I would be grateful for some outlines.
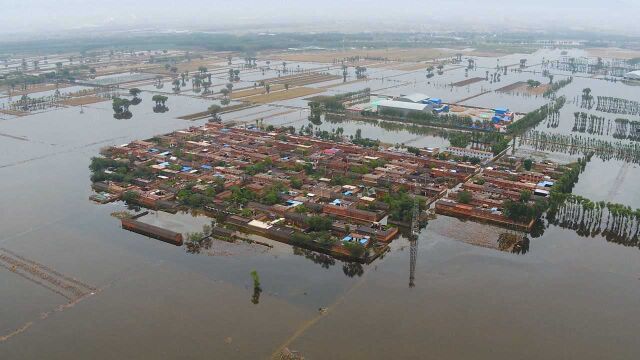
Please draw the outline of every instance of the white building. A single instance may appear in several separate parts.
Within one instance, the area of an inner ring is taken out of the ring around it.
[[[396,101],[414,103],[427,103],[430,98],[427,95],[419,93],[413,93],[415,94],[406,95],[402,95],[396,99],[395,98]]]
[[[393,110],[391,111],[402,113],[403,116],[413,113],[423,112],[424,113],[428,113],[433,111],[433,108],[431,104],[426,104],[407,102],[398,101],[390,100],[382,100],[377,103],[377,109],[379,113],[388,110]]]
[[[640,70],[635,70],[637,71],[632,71],[625,74],[624,77],[625,79],[630,80],[640,80]]]
[[[491,152],[484,151],[472,149],[463,148],[455,147],[447,147],[445,151],[447,153],[449,153],[455,156],[462,157],[466,156],[469,157],[474,157],[478,158],[482,160],[488,160],[493,158],[493,153]]]

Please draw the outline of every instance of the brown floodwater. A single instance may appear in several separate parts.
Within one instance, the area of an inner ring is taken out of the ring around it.
[[[501,229],[441,216],[429,222],[414,245],[414,272],[411,277],[411,243],[404,238],[394,241],[387,255],[368,266],[356,266],[273,242],[274,247],[215,241],[196,255],[178,247],[122,230],[111,212],[125,210],[121,203],[98,205],[90,202],[89,161],[103,147],[199,124],[174,119],[207,107],[205,100],[170,96],[168,113],[153,114],[149,94],[144,94],[142,104],[132,108],[134,116],[128,120],[113,120],[109,102],[86,106],[82,115],[76,107],[0,121],[0,141],[0,209],[0,247],[96,289],[67,307],[68,300],[49,288],[0,267],[0,359],[139,358],[265,359],[284,346],[301,352],[307,359],[463,359],[632,359],[640,352],[637,336],[640,292],[640,249],[606,241],[602,236],[580,237],[575,231],[544,223],[543,230],[529,237],[528,250],[519,254],[500,251],[496,245]],[[605,199],[640,208],[639,171],[637,165],[594,158],[580,178],[574,192],[596,200]],[[145,221],[176,227],[177,231],[194,231],[207,220],[184,214],[171,215],[150,213]],[[365,124],[331,124],[355,131],[356,126],[390,144],[417,137],[408,133],[388,133]],[[305,115],[298,112],[274,119],[274,123],[306,124]],[[262,289],[256,302],[250,271],[258,272]],[[572,112],[565,113],[561,121],[572,123]],[[590,83],[595,93],[598,83]],[[424,139],[413,141],[423,146]]]

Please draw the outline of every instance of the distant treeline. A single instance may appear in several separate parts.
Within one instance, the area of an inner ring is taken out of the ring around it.
[[[147,50],[170,49],[191,49],[195,48],[219,51],[238,51],[242,52],[272,49],[304,48],[311,47],[335,48],[352,47],[358,48],[415,47],[476,46],[486,50],[499,48],[503,50],[512,47],[516,50],[536,50],[522,47],[515,38],[506,40],[498,39],[477,41],[477,34],[467,33],[454,33],[438,36],[410,33],[342,33],[335,32],[325,33],[280,33],[267,36],[254,33],[239,35],[228,33],[196,33],[185,34],[143,34],[131,36],[111,35],[83,37],[0,42],[0,48],[4,54],[16,52],[46,53],[84,51],[99,49],[126,49]]]
[[[242,35],[228,34],[192,33],[190,34],[160,34],[132,36],[110,36],[90,38],[31,40],[29,41],[0,43],[0,47],[3,53],[22,52],[44,53],[86,51],[98,49],[134,49],[138,50],[191,49],[195,48],[219,51],[238,51],[242,52],[272,49],[280,49],[314,47],[323,47],[332,48],[345,46],[352,47],[417,47],[416,43],[404,40],[398,35],[392,36],[381,34],[364,33],[360,34],[324,33],[309,34],[305,33],[285,33],[268,36],[256,34],[246,34]],[[421,46],[429,46],[427,43],[417,43]]]
[[[119,35],[106,33],[98,34],[91,32],[90,37],[84,35],[30,40],[0,40],[1,55],[16,52],[46,53],[83,51],[110,48],[143,50],[204,48],[212,50],[244,51],[270,49],[302,48],[312,46],[332,48],[353,47],[357,48],[368,47],[463,47],[472,46],[479,51],[520,52],[531,52],[540,47],[539,40],[553,40],[559,38],[580,38],[586,40],[584,47],[604,47],[615,46],[622,47],[638,39],[630,36],[586,32],[582,31],[551,31],[544,34],[536,32],[527,33],[523,32],[487,33],[467,31],[458,31],[436,35],[429,33],[380,32],[354,33],[329,32],[325,33],[280,33],[267,36],[254,33],[247,33],[243,35],[232,35],[231,32],[247,32],[251,30],[239,28],[228,28],[219,30],[215,33],[196,32],[190,33],[152,33],[133,35]]]

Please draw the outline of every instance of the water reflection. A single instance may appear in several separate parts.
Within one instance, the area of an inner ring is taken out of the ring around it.
[[[514,254],[523,255],[528,253],[529,249],[530,241],[527,236],[517,233],[506,232],[500,234],[497,239],[498,249],[502,251],[509,252]]]
[[[412,237],[410,241],[410,268],[409,283],[409,287],[411,288],[415,287],[415,273],[417,258],[418,248],[417,237],[413,236]]]
[[[295,255],[302,256],[307,259],[308,259],[317,264],[321,265],[322,268],[328,269],[336,264],[336,260],[332,257],[328,255],[297,247],[293,247],[293,254]],[[344,274],[349,277],[362,276],[364,273],[364,267],[361,263],[353,262],[342,262],[342,269]]]
[[[251,302],[254,304],[258,304],[260,299],[260,295],[262,291],[260,283],[259,276],[256,270],[253,270],[250,274],[252,278],[253,282],[253,293],[251,298]]]
[[[164,113],[170,110],[169,109],[167,106],[161,105],[157,105],[153,107],[153,112],[156,113]]]
[[[346,276],[351,277],[357,276],[359,277],[363,275],[364,271],[364,267],[359,263],[352,262],[348,262],[343,264],[343,272]]]
[[[202,239],[198,241],[188,241],[185,243],[186,251],[189,254],[199,254],[204,250],[208,250],[211,248],[212,244],[212,240],[209,236],[208,238]]]
[[[251,302],[256,305],[259,304],[260,299],[260,295],[262,291],[263,290],[259,287],[254,287],[253,293],[251,298]]]
[[[325,121],[331,124],[350,123],[362,123],[369,124],[389,132],[398,132],[405,131],[415,135],[429,135],[444,138],[442,139],[447,139],[449,134],[453,132],[440,128],[431,127],[414,124],[407,124],[395,122],[372,119],[364,119],[353,120],[346,118],[333,117],[329,116],[325,116]]]
[[[306,257],[305,258],[310,260],[317,264],[320,264],[322,268],[328,269],[336,263],[335,259],[328,255],[314,252],[310,250],[297,247],[293,247],[293,254]]]
[[[640,144],[634,143],[627,143],[620,141],[613,142],[589,137],[585,137],[578,135],[570,135],[554,134],[532,130],[519,137],[519,146],[529,146],[536,151],[545,152],[554,152],[563,153],[571,155],[579,155],[591,153],[603,160],[610,160],[614,159],[634,163],[640,163]]]
[[[606,241],[630,247],[639,247],[639,243],[638,239],[640,232],[640,210],[635,210],[616,204],[601,202],[575,202],[567,201],[564,205],[557,209],[551,209],[547,214],[547,219],[550,224],[566,229],[573,230],[578,236],[595,238],[597,236],[602,236]]]

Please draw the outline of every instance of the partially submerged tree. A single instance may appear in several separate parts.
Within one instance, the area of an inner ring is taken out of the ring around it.
[[[208,111],[212,118],[211,120],[214,121],[220,121],[220,117],[219,114],[222,109],[222,107],[216,104],[212,104],[214,105],[209,106]]]
[[[129,90],[129,94],[133,96],[133,98],[131,101],[132,104],[135,105],[139,104],[142,100],[138,97],[141,93],[142,91],[138,88],[132,88]]]
[[[128,119],[132,117],[132,113],[129,110],[129,106],[131,105],[131,101],[127,99],[123,99],[118,97],[114,97],[112,101],[112,107],[114,111],[114,118],[119,119]]]
[[[168,111],[169,109],[166,105],[166,101],[169,100],[167,96],[157,94],[152,97],[152,101],[154,101],[155,105],[153,109],[154,112],[161,113]]]

